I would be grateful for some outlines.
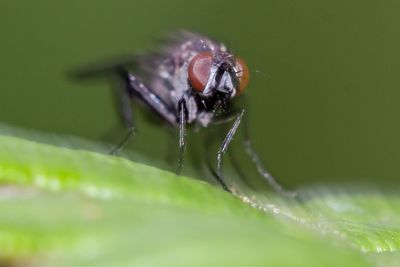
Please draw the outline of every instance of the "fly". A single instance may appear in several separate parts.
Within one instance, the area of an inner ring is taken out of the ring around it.
[[[185,31],[175,35],[164,46],[160,51],[133,59],[135,72],[131,72],[127,66],[132,61],[115,63],[105,67],[79,72],[78,77],[85,77],[106,71],[115,73],[124,86],[117,88],[120,102],[120,114],[128,130],[127,134],[123,139],[113,150],[114,154],[123,147],[134,132],[135,128],[132,117],[132,99],[141,101],[168,124],[178,129],[179,133],[179,157],[177,161],[177,174],[181,173],[183,165],[186,146],[186,137],[187,125],[206,128],[218,123],[231,123],[230,128],[222,142],[215,157],[216,167],[209,166],[216,180],[224,190],[233,193],[231,189],[224,179],[222,164],[227,150],[241,123],[246,117],[246,110],[242,108],[233,108],[234,100],[241,97],[249,82],[249,69],[244,60],[234,54],[222,43],[199,34]],[[260,158],[254,149],[246,129],[245,130],[243,145],[246,153],[255,165],[258,172],[270,185],[276,191],[281,193],[288,194],[264,166]]]

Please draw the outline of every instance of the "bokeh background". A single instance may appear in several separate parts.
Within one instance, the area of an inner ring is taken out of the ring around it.
[[[225,42],[238,54],[245,58],[252,71],[250,85],[247,92],[251,106],[251,126],[255,145],[273,173],[284,183],[296,186],[312,183],[335,182],[368,182],[383,183],[396,182],[400,176],[400,31],[400,2],[395,0],[379,1],[348,1],[234,0],[230,1],[214,0],[191,1],[181,0],[80,1],[76,0],[62,1],[39,0],[35,1],[0,1],[0,122],[57,134],[71,134],[98,141],[119,123],[108,80],[80,83],[70,80],[66,73],[75,67],[121,55],[139,52],[154,47],[157,38],[171,30],[183,28],[201,32]],[[156,161],[163,161],[167,141],[164,129],[146,122],[144,111],[134,115],[141,133],[128,147]]]

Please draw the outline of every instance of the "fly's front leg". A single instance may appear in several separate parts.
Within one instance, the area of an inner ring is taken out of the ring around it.
[[[243,108],[236,116],[236,117],[232,126],[226,135],[217,153],[217,160],[216,158],[217,163],[215,175],[215,177],[219,183],[220,183],[224,190],[228,192],[232,192],[230,188],[229,188],[224,180],[222,171],[223,163],[223,159],[226,152],[239,126],[245,111]]]
[[[179,116],[179,152],[178,165],[176,173],[179,174],[181,173],[183,166],[184,154],[186,146],[186,142],[185,138],[186,132],[186,126],[187,114],[186,101],[182,98],[179,102],[178,106]]]

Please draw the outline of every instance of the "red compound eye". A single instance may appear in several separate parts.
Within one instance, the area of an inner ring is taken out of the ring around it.
[[[188,75],[189,81],[192,86],[196,91],[201,92],[204,90],[206,85],[209,78],[210,72],[211,70],[213,57],[211,52],[207,51],[203,51],[205,52],[201,52],[194,57],[189,64],[188,71]]]
[[[244,90],[248,84],[250,76],[248,67],[244,61],[241,58],[237,57],[236,58],[237,76],[239,79],[239,90],[238,94],[241,94]]]

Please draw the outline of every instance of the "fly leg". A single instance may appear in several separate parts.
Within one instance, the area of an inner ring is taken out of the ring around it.
[[[186,142],[185,138],[186,132],[187,110],[186,103],[185,99],[180,99],[178,106],[178,115],[174,112],[174,108],[164,103],[161,99],[142,83],[133,75],[126,72],[122,72],[121,74],[127,80],[128,88],[132,90],[132,93],[138,97],[159,115],[171,125],[179,124],[179,152],[178,165],[176,173],[180,175],[183,165],[184,154],[186,146]]]
[[[247,119],[245,116],[243,120],[244,122],[244,137],[243,144],[246,153],[254,164],[255,165],[258,172],[276,192],[289,197],[293,197],[296,196],[296,192],[290,191],[287,190],[283,188],[271,174],[264,165],[261,159],[258,154],[254,148],[250,137],[248,124]]]
[[[122,71],[118,72],[123,79],[123,85],[119,84],[116,87],[117,101],[118,101],[120,117],[121,117],[122,121],[128,130],[122,140],[116,145],[113,148],[110,152],[110,154],[116,155],[124,146],[135,132],[135,129],[133,121],[131,102],[133,94],[133,89],[129,85],[129,81]]]
[[[121,79],[125,82],[125,91],[121,93],[120,101],[121,105],[121,115],[123,120],[128,128],[128,132],[120,142],[114,148],[111,153],[114,154],[122,148],[133,134],[134,130],[132,116],[131,101],[133,97],[137,97],[143,101],[148,107],[155,111],[158,115],[171,124],[175,125],[177,120],[176,114],[174,113],[172,108],[168,106],[155,94],[147,87],[141,82],[133,75],[123,69],[117,69],[117,73]]]
[[[244,137],[243,144],[246,153],[255,165],[258,173],[262,176],[275,191],[285,196],[294,197],[297,193],[290,191],[288,191],[281,186],[265,167],[261,159],[252,144],[250,136],[249,131],[247,116],[245,116],[245,110],[241,109],[238,113],[229,115],[224,120],[213,122],[216,124],[223,124],[228,122],[234,120],[233,124],[227,134],[218,151],[217,156],[217,166],[216,170],[213,169],[211,163],[207,162],[209,167],[215,178],[227,192],[232,192],[224,181],[223,177],[222,168],[224,155],[227,150],[229,145],[233,138],[241,122],[243,122],[244,130]],[[232,161],[236,170],[241,177],[245,176],[241,170],[235,157],[232,153],[229,153]]]
[[[179,152],[178,165],[176,173],[179,174],[181,173],[183,165],[184,154],[186,146],[186,142],[185,138],[186,132],[186,122],[187,114],[186,101],[182,98],[179,102],[179,107],[178,105],[179,113]]]
[[[236,116],[236,117],[230,129],[226,135],[217,153],[216,163],[217,163],[215,172],[212,168],[211,169],[213,174],[218,183],[220,184],[225,191],[232,193],[232,191],[228,186],[224,180],[223,175],[222,168],[223,170],[223,162],[224,156],[239,126],[245,111],[243,108]],[[210,168],[212,166],[209,164]]]
[[[175,107],[166,104],[163,100],[147,87],[133,75],[124,68],[129,65],[133,65],[137,62],[130,60],[120,59],[122,60],[115,60],[107,64],[99,64],[79,69],[70,73],[71,77],[78,79],[85,79],[92,78],[105,73],[111,73],[116,74],[118,78],[122,81],[122,85],[117,90],[117,95],[119,103],[121,117],[125,125],[128,129],[127,133],[121,141],[112,149],[111,153],[114,154],[120,150],[134,133],[134,126],[132,116],[131,100],[135,97],[143,101],[146,105],[171,125],[176,126],[179,118],[175,111]]]
[[[107,73],[116,74],[119,79],[115,83],[115,94],[120,116],[124,125],[128,130],[122,140],[116,145],[112,149],[109,153],[115,155],[120,150],[121,150],[126,143],[129,139],[134,133],[134,126],[132,113],[131,102],[133,94],[133,90],[130,85],[124,70],[123,62],[119,60],[112,63],[102,64],[98,64],[77,69],[69,73],[71,78],[80,80],[87,79],[95,78],[96,76],[103,75]]]

